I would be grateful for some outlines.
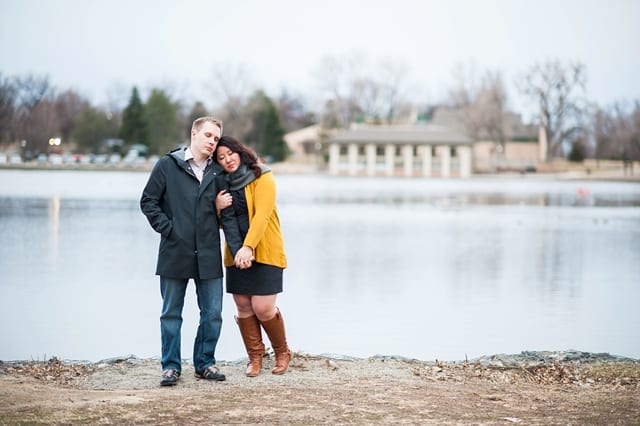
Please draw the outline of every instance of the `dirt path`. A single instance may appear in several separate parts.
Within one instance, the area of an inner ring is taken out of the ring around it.
[[[268,371],[272,361],[267,360],[262,374],[255,378],[245,378],[243,363],[220,363],[221,369],[227,376],[227,381],[214,383],[196,379],[191,365],[185,365],[179,384],[172,388],[159,388],[160,369],[158,361],[128,358],[95,364],[69,364],[53,359],[47,362],[0,363],[0,424],[199,424],[488,424],[640,424],[640,364],[636,361],[557,361],[504,363],[499,361],[456,363],[428,362],[389,357],[357,359],[296,354],[290,370],[284,376],[274,376]]]

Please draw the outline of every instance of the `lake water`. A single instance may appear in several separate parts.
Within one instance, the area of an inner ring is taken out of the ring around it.
[[[285,276],[285,291],[279,298],[292,349],[313,354],[328,353],[365,357],[378,354],[399,355],[426,360],[459,360],[497,353],[518,353],[524,350],[584,350],[640,358],[640,183],[561,181],[541,177],[475,178],[466,180],[333,177],[318,175],[277,175],[279,206],[289,263]],[[158,239],[139,210],[138,199],[148,175],[142,172],[0,170],[0,360],[60,358],[96,361],[129,354],[150,358],[160,355],[159,314],[161,303],[158,279],[154,274]],[[218,360],[236,360],[245,354],[234,320],[232,297],[225,295],[223,330],[217,353]],[[194,288],[190,285],[184,312],[182,356],[190,359],[197,318]]]

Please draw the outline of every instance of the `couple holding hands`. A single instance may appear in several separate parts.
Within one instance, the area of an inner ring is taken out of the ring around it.
[[[181,336],[182,312],[188,280],[194,279],[200,318],[193,349],[193,360],[196,377],[220,382],[226,378],[216,365],[215,351],[222,327],[223,262],[226,270],[226,292],[232,294],[237,310],[236,318],[248,356],[246,375],[253,378],[260,373],[265,349],[261,334],[264,329],[275,354],[274,374],[283,374],[288,369],[291,353],[287,343],[283,318],[276,305],[277,294],[283,291],[283,272],[287,263],[276,204],[276,185],[272,171],[260,161],[256,153],[231,136],[222,136],[223,126],[220,120],[208,116],[196,119],[192,124],[190,146],[170,151],[156,163],[144,188],[140,202],[141,208],[153,229],[161,235],[156,272],[160,277],[160,287],[163,304],[160,318],[162,353],[162,386],[176,385],[181,373]],[[224,232],[225,239],[224,258],[221,251],[220,226]]]

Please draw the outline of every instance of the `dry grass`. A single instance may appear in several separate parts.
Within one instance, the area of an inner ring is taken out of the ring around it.
[[[156,360],[123,359],[117,362],[98,364],[81,364],[65,363],[54,358],[48,361],[0,364],[0,424],[348,424],[581,424],[640,424],[640,364],[636,362],[558,362],[502,366],[490,366],[475,362],[460,363],[428,362],[398,358],[340,359],[297,353],[289,371],[283,376],[269,375],[272,360],[268,360],[261,375],[255,378],[244,377],[244,363],[220,363],[228,381],[215,383],[194,379],[191,365],[185,365],[178,386],[171,388],[158,387],[160,368]]]

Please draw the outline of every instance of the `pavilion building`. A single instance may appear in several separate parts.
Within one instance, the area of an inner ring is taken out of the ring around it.
[[[328,150],[329,174],[334,175],[399,176],[450,177],[469,177],[472,172],[472,141],[463,134],[444,126],[429,124],[418,124],[414,125],[354,125],[348,130],[331,137],[327,140]]]

